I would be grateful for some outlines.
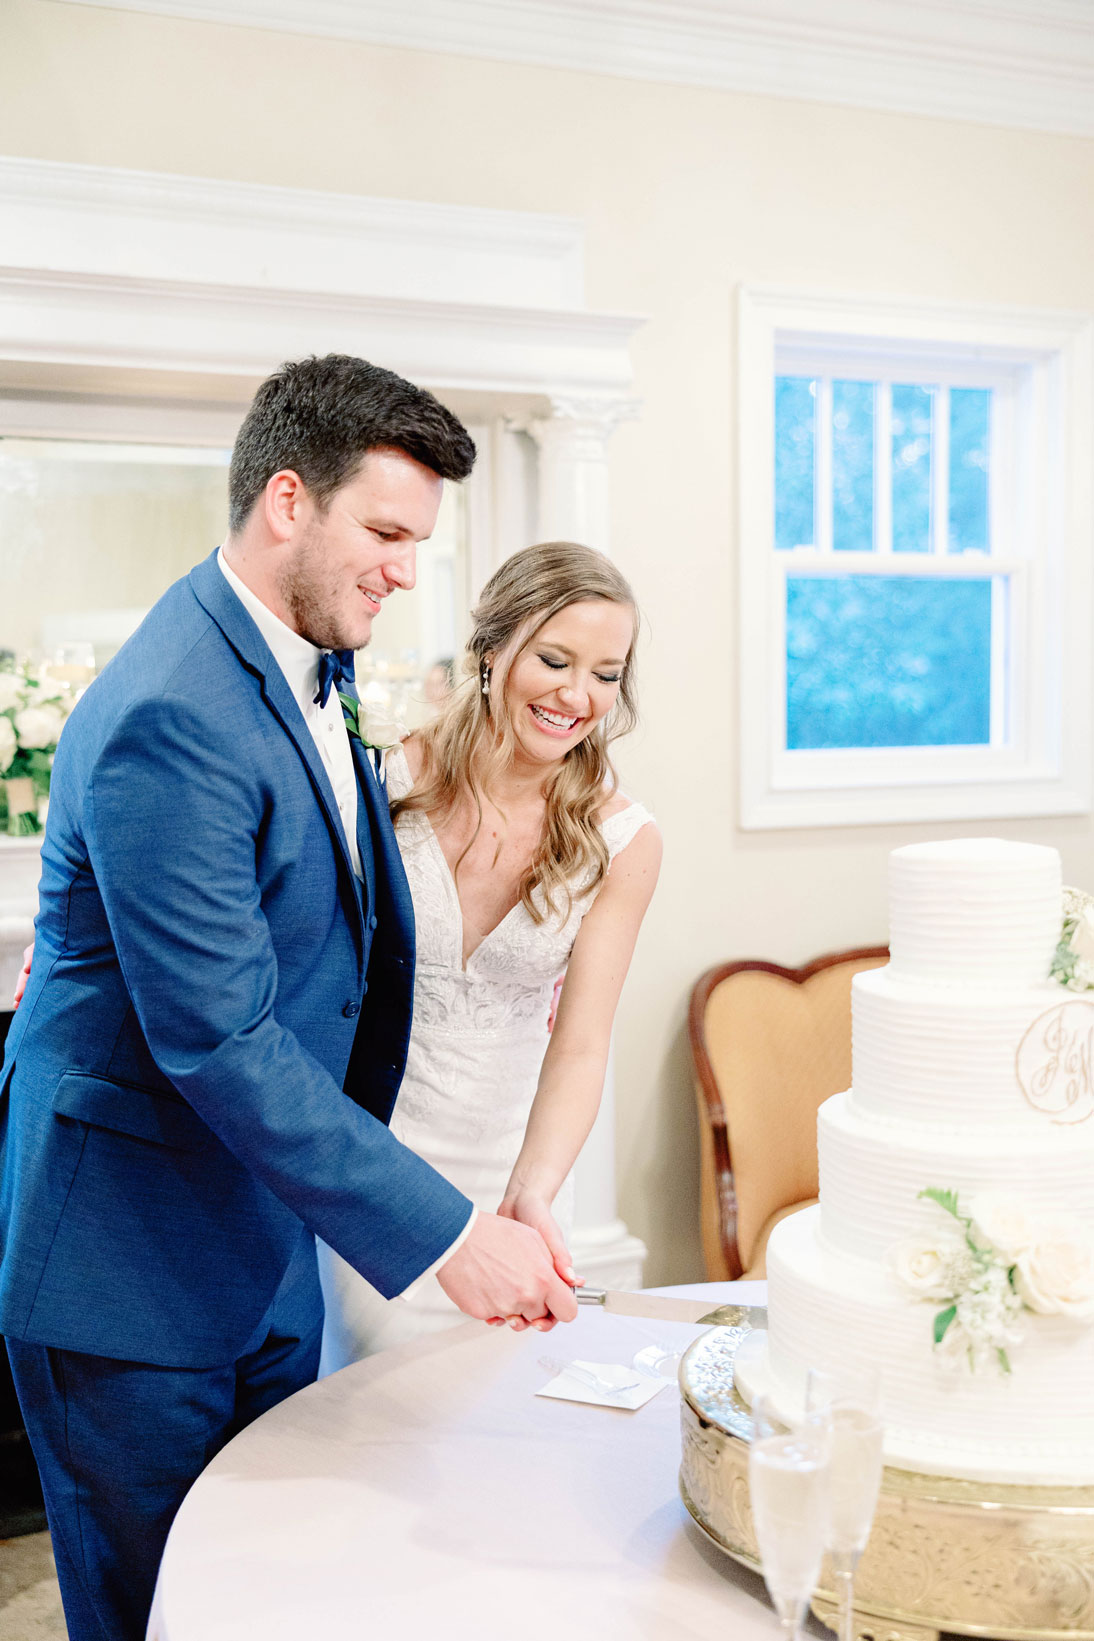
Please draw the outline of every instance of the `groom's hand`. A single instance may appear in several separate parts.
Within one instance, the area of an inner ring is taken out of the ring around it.
[[[504,1316],[520,1326],[534,1324],[546,1332],[558,1321],[573,1321],[578,1311],[571,1287],[557,1275],[551,1253],[541,1235],[530,1227],[481,1211],[471,1232],[459,1249],[437,1272],[437,1278],[447,1295],[465,1314],[484,1321]]]

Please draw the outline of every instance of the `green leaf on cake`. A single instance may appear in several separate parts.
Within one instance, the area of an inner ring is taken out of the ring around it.
[[[955,1218],[960,1218],[958,1207],[958,1192],[930,1187],[922,1190],[918,1193],[919,1197],[931,1200]]]
[[[948,1329],[956,1316],[956,1304],[952,1304],[945,1309],[937,1313],[934,1319],[934,1326],[933,1333],[935,1346],[940,1345]]]
[[[1002,1372],[1009,1375],[1012,1371],[1007,1352],[1001,1347],[997,1347],[997,1355]]]

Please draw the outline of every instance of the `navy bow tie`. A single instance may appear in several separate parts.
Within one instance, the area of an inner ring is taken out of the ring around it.
[[[339,691],[345,685],[349,693],[356,694],[354,667],[354,651],[350,649],[331,651],[324,651],[320,658],[318,678],[318,689],[313,701],[322,708],[326,706],[332,687]]]

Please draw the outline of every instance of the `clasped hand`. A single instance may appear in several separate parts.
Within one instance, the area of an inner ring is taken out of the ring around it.
[[[572,1288],[576,1285],[566,1245],[543,1199],[507,1198],[496,1214],[480,1213],[469,1237],[438,1272],[438,1280],[446,1293],[464,1313],[497,1326],[507,1324],[519,1331],[531,1325],[546,1333],[559,1321],[573,1321],[578,1311]]]

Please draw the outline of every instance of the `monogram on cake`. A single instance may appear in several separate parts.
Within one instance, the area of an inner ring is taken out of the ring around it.
[[[889,857],[890,963],[853,981],[853,1087],[825,1102],[818,1114],[820,1205],[782,1221],[768,1244],[769,1327],[738,1352],[734,1375],[746,1399],[762,1389],[789,1415],[801,1406],[807,1370],[858,1361],[876,1364],[882,1374],[887,1463],[905,1469],[980,1480],[1075,1484],[1094,1478],[1094,1000],[1094,993],[1058,983],[1062,896],[1059,855],[1050,848],[988,838],[910,845]]]

